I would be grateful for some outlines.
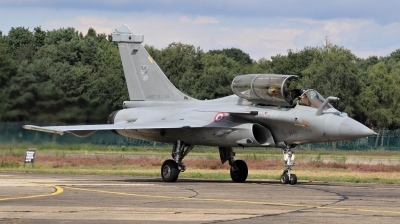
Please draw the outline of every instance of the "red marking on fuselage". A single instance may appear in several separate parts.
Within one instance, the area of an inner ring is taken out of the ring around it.
[[[214,122],[219,122],[224,119],[225,115],[225,113],[224,112],[220,112],[216,114],[214,118]]]

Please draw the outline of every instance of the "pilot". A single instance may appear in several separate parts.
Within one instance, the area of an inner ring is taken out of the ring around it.
[[[298,97],[299,95],[300,97],[300,90],[298,89],[292,89],[294,90],[289,90],[288,93],[288,97],[290,101],[293,101],[297,99]]]
[[[311,105],[311,103],[306,95],[307,94],[303,94],[299,97],[299,99],[300,97],[299,102],[300,105],[309,106]]]
[[[297,104],[300,98],[301,97],[299,97],[295,98],[292,102],[292,106],[295,107]]]
[[[277,95],[278,90],[277,89],[276,87],[270,87],[268,90],[268,95],[272,97],[276,97]]]
[[[292,89],[294,90],[289,90],[288,93],[288,99],[292,104],[292,106],[296,106],[299,99],[300,94],[300,90],[298,89]]]

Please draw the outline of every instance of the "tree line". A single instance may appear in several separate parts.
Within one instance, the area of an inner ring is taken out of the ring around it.
[[[73,28],[63,28],[46,32],[39,27],[31,29],[23,27],[11,28],[7,35],[0,34],[0,121],[60,122],[72,124],[89,123],[104,123],[110,111],[121,109],[122,102],[129,99],[120,57],[117,45],[111,41],[111,35],[98,34],[91,27],[85,36]],[[347,112],[350,116],[372,128],[379,129],[400,129],[400,105],[398,101],[400,93],[400,49],[396,50],[384,57],[371,56],[365,59],[356,57],[350,50],[334,45],[328,46],[306,47],[300,50],[289,49],[286,55],[279,54],[268,59],[253,60],[248,54],[237,48],[232,48],[205,52],[199,47],[181,43],[172,43],[164,49],[158,49],[153,46],[145,45],[147,50],[174,85],[183,92],[198,99],[214,99],[232,94],[230,86],[233,78],[238,75],[255,73],[299,75],[300,79],[296,84],[296,88],[314,88],[324,96],[336,96],[340,98],[340,102],[334,105],[338,110]]]

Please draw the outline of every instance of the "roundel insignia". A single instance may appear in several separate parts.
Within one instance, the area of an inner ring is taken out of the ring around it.
[[[224,112],[220,112],[216,114],[214,118],[214,122],[218,122],[224,119],[225,115],[225,113]]]

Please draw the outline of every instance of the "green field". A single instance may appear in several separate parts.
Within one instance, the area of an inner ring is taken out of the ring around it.
[[[63,145],[57,144],[41,144],[37,145],[25,144],[2,144],[0,148],[0,172],[27,172],[50,173],[93,174],[108,174],[155,177],[160,177],[160,167],[163,161],[170,158],[171,151],[170,146],[153,148],[149,147],[101,146],[90,144]],[[400,184],[400,152],[380,150],[358,151],[321,150],[295,150],[296,154],[294,172],[301,181],[348,182],[379,183],[387,183]],[[235,149],[237,159],[242,159],[246,161],[249,167],[249,174],[248,179],[278,180],[283,168],[282,153],[280,149],[262,149],[254,148],[244,149]],[[218,149],[209,147],[196,147],[184,161],[188,171],[180,174],[180,178],[229,179],[229,164],[222,165],[219,159]],[[25,154],[27,149],[36,149],[35,164],[24,164]]]

